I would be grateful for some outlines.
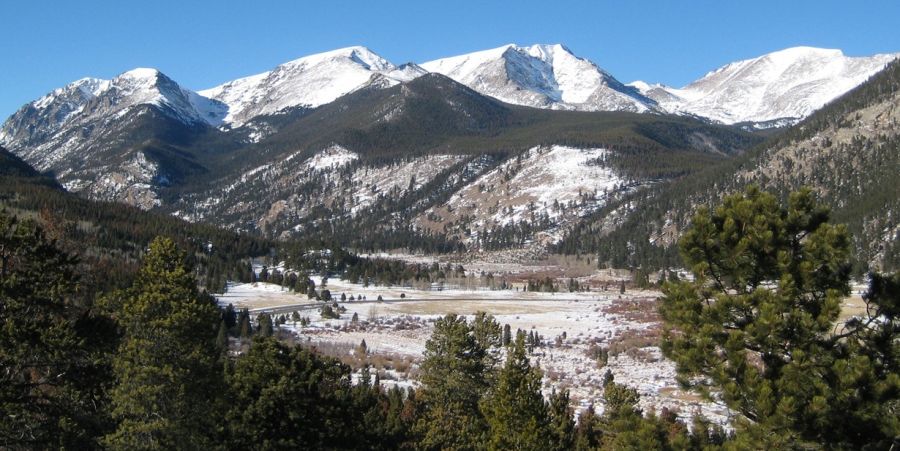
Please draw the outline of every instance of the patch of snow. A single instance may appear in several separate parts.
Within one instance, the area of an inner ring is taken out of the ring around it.
[[[311,170],[327,170],[342,167],[360,158],[357,154],[337,144],[334,144],[318,153],[306,161],[306,167]],[[295,155],[292,155],[284,160],[289,161]]]
[[[453,194],[445,206],[434,207],[417,218],[417,222],[424,225],[437,215],[442,223],[458,222],[463,218],[470,218],[472,222],[469,228],[474,234],[465,238],[470,240],[489,229],[521,222],[535,222],[544,217],[554,223],[564,223],[563,219],[582,216],[604,205],[607,194],[629,183],[603,163],[608,152],[604,149],[584,149],[555,145],[547,147],[537,147],[530,149],[517,158],[512,158],[483,175]],[[554,242],[562,238],[561,231],[548,231],[547,238]]]

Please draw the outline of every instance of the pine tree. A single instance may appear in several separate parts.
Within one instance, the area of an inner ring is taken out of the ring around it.
[[[223,351],[227,350],[228,344],[228,340],[227,327],[224,320],[220,322],[219,329],[216,340],[216,344],[219,349]]]
[[[242,340],[250,339],[252,332],[252,326],[250,322],[249,312],[247,315],[241,315],[239,323],[240,323],[240,328],[239,335]]]
[[[230,302],[226,307],[222,314],[226,329],[231,330],[237,325],[237,313],[235,310],[233,305]]]
[[[95,321],[86,309],[77,303],[75,297],[77,278],[74,258],[56,247],[37,225],[29,221],[21,222],[0,212],[0,448],[19,449],[82,448],[96,447],[92,436],[104,418],[97,408],[97,401],[102,401],[101,391],[108,378],[98,367],[102,357],[99,349],[91,348],[101,337],[89,337]]]
[[[548,403],[548,407],[550,438],[551,443],[548,449],[558,451],[565,451],[573,449],[575,436],[575,423],[572,411],[569,405],[570,399],[568,390],[557,392],[555,389],[551,394]]]
[[[117,319],[124,332],[124,337],[113,363],[117,382],[111,393],[112,412],[117,424],[116,430],[105,438],[106,446],[115,449],[141,449],[208,448],[214,441],[218,420],[221,373],[219,354],[215,341],[221,317],[212,299],[199,293],[191,269],[184,264],[185,256],[170,239],[157,238],[151,244],[135,283],[126,295]]]
[[[489,428],[479,409],[479,402],[488,387],[485,375],[485,360],[486,352],[475,339],[464,317],[449,314],[436,321],[431,338],[427,342],[421,369],[421,381],[424,386],[418,396],[424,410],[415,426],[415,431],[419,437],[419,446],[428,449],[476,449],[483,442]]]
[[[231,398],[230,407],[226,415],[227,449],[360,449],[365,437],[356,425],[362,423],[361,413],[352,409],[351,389],[348,367],[333,359],[319,356],[299,347],[289,348],[271,337],[254,339],[248,352],[236,361],[227,378],[228,391]]]
[[[485,363],[486,371],[490,379],[494,369],[500,359],[500,353],[502,342],[502,329],[493,316],[479,310],[475,315],[471,324],[472,333],[479,346],[486,351],[485,355],[486,359]]]
[[[365,340],[363,338],[357,348],[358,350],[359,355],[364,356],[368,355],[367,354],[367,350],[368,348]]]
[[[634,271],[633,282],[635,286],[641,289],[647,289],[650,285],[648,272],[642,267]]]
[[[269,274],[268,267],[264,265],[260,271],[259,278],[260,281],[267,282],[269,281]]]
[[[262,313],[257,316],[258,335],[262,337],[268,337],[272,336],[274,332],[274,328],[271,316],[266,313]]]
[[[506,362],[499,374],[497,383],[481,403],[481,409],[490,427],[488,443],[488,449],[497,450],[515,449],[522,450],[546,450],[551,444],[548,412],[541,393],[541,371],[531,366],[525,350],[525,333],[519,332],[509,351]]]
[[[593,450],[599,448],[602,437],[602,431],[599,426],[599,420],[595,412],[594,406],[590,404],[580,415],[576,427],[575,432],[574,449],[581,451]]]
[[[828,211],[817,205],[809,189],[792,193],[785,208],[773,196],[752,187],[745,193],[727,197],[713,212],[701,209],[679,244],[696,280],[667,283],[660,310],[667,327],[663,351],[675,360],[683,382],[707,381],[719,389],[726,403],[744,416],[737,423],[744,446],[793,448],[821,444],[847,449],[886,449],[894,438],[900,435],[900,421],[896,408],[900,399],[900,368],[897,357],[898,315],[896,296],[870,295],[867,318],[837,324],[841,299],[849,293],[850,239],[845,227],[828,224]]]

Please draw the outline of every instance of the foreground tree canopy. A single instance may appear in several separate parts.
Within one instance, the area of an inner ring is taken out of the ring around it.
[[[103,321],[92,315],[89,308],[77,299],[78,280],[75,276],[76,258],[58,249],[34,222],[17,220],[0,212],[0,449],[17,448],[29,449],[62,446],[77,447],[88,446],[106,421],[102,410],[105,367],[101,358]]]
[[[738,425],[738,437],[746,445],[780,448],[815,447],[823,444],[842,449],[887,449],[900,434],[900,334],[898,277],[886,278],[872,274],[872,285],[865,299],[867,310],[861,319],[841,320],[841,300],[850,294],[850,239],[845,227],[828,224],[828,211],[816,203],[809,189],[793,193],[784,207],[773,196],[751,186],[745,193],[727,197],[714,211],[700,209],[680,243],[683,256],[695,279],[666,284],[660,310],[667,326],[664,342],[664,354],[676,361],[682,382],[707,394],[713,393],[742,415]]]

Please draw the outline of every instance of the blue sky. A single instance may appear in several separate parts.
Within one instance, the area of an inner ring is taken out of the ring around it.
[[[395,63],[418,62],[507,44],[563,43],[578,55],[592,60],[625,83],[638,79],[681,86],[726,63],[797,45],[838,48],[853,56],[900,51],[900,0],[849,1],[604,1],[409,1],[190,1],[81,1],[9,0],[0,7],[3,17],[0,29],[0,117],[5,118],[26,102],[84,76],[108,78],[135,67],[156,67],[189,89],[204,89],[231,79],[265,71],[278,64],[305,55],[351,45],[364,45]]]

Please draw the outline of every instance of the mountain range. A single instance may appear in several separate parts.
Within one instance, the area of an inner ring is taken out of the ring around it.
[[[566,240],[574,228],[622,201],[739,158],[775,130],[783,130],[862,83],[899,55],[845,57],[840,51],[798,47],[727,65],[682,88],[637,82],[627,84],[561,45],[508,46],[426,62],[396,65],[363,47],[351,47],[299,58],[265,72],[194,92],[155,69],[134,69],[109,80],[84,78],[52,92],[22,107],[0,126],[0,144],[73,192],[95,199],[117,201],[234,229],[281,238],[303,235],[327,235],[358,248],[406,247],[424,251],[526,249],[536,252]],[[621,210],[603,220],[618,224],[627,219]]]

